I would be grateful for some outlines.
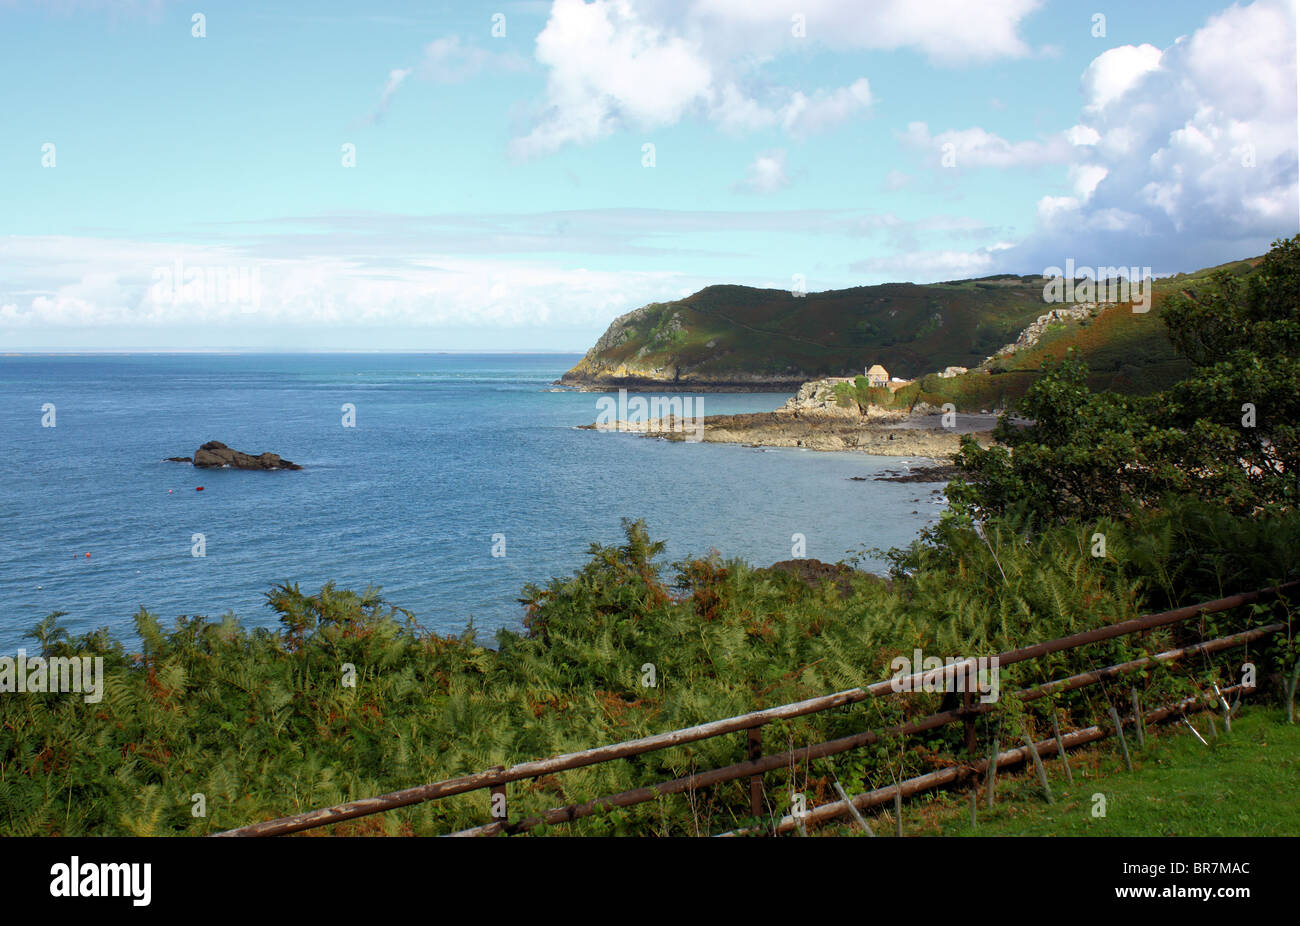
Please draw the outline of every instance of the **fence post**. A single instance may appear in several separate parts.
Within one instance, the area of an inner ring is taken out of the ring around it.
[[[1223,710],[1225,733],[1231,735],[1231,709],[1227,700],[1219,690],[1217,684],[1215,686],[1216,695],[1218,695],[1220,704]]]
[[[508,812],[506,792],[506,784],[491,785],[490,792],[490,814],[494,822],[502,823],[503,830],[508,821]],[[492,771],[504,771],[506,767],[499,765],[493,767]]]
[[[861,827],[870,838],[876,836],[861,813],[852,802],[851,798],[846,792],[838,780],[834,781],[834,787],[841,799],[846,805],[853,818]]]
[[[963,704],[965,735],[965,747],[969,755],[975,755],[977,748],[977,730],[974,711],[972,711],[974,695],[971,689],[974,683],[974,679],[968,678],[963,696]]]
[[[1057,745],[1058,751],[1065,769],[1068,783],[1072,786],[1073,782],[1072,772],[1068,759],[1063,739],[1061,735],[1058,721],[1056,708],[1054,704],[1052,707],[1052,722],[1054,735]]]
[[[987,773],[987,807],[992,808],[995,802],[995,782],[998,765],[997,761],[999,753],[999,742],[996,736],[992,741]]]
[[[1054,804],[1054,798],[1040,757],[1035,744],[1030,734],[1026,732],[1023,736],[1024,741],[1029,750],[1036,771],[1044,792],[1045,799],[1048,804]]]
[[[1113,704],[1108,704],[1109,712],[1111,718],[1115,726],[1117,736],[1120,742],[1127,769],[1131,772],[1133,768],[1122,724],[1116,709]]]
[[[1134,722],[1138,740],[1138,744],[1140,748],[1145,748],[1145,741],[1144,718],[1141,708],[1139,697],[1136,689],[1131,687],[1130,690],[1133,709]]]
[[[750,809],[754,817],[761,819],[764,815],[764,794],[762,773],[751,776],[749,780],[750,790]],[[762,736],[761,727],[752,727],[747,732],[747,758],[753,761],[762,757]]]

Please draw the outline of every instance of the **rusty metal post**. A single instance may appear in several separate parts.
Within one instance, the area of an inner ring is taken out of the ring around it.
[[[764,814],[764,799],[763,778],[761,773],[749,777],[750,793],[750,805],[751,813],[757,818],[762,818]],[[762,736],[761,727],[753,727],[748,730],[747,737],[747,758],[752,761],[762,757]]]

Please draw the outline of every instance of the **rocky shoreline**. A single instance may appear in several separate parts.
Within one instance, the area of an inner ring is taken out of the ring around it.
[[[623,389],[664,393],[759,393],[795,391],[805,383],[804,379],[751,379],[743,380],[727,379],[711,380],[689,379],[685,380],[662,379],[640,376],[609,376],[596,379],[562,378],[552,382],[551,386],[562,386],[577,392],[591,393],[614,392]]]
[[[962,434],[959,429],[903,427],[857,416],[821,415],[794,415],[777,412],[708,416],[697,422],[670,418],[636,422],[616,421],[580,426],[584,429],[636,433],[669,441],[731,443],[754,447],[786,447],[828,452],[854,451],[882,456],[927,458],[946,461],[958,450]],[[982,447],[992,442],[991,431],[968,431]]]
[[[670,441],[732,443],[753,447],[784,447],[829,452],[853,451],[882,456],[928,458],[947,465],[958,450],[963,435],[971,435],[982,447],[991,444],[996,415],[958,415],[947,421],[928,406],[919,405],[911,410],[839,405],[833,389],[839,380],[823,379],[799,384],[796,394],[772,412],[677,418],[670,416],[645,420],[601,420],[582,429],[637,433]],[[909,476],[898,481],[927,481],[920,477]]]

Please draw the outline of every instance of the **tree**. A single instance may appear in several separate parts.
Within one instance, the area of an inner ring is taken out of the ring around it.
[[[1143,398],[1092,392],[1086,384],[1087,366],[1071,351],[1059,366],[1050,364],[1013,410],[1030,423],[1018,427],[1005,417],[994,432],[1001,446],[982,449],[966,438],[956,459],[964,478],[951,483],[947,493],[957,510],[979,517],[1018,512],[1051,521],[1125,515],[1172,494],[1197,496],[1246,514],[1267,506],[1293,507],[1300,487],[1300,236],[1277,242],[1256,271],[1244,279],[1218,272],[1201,290],[1181,292],[1166,301],[1163,316],[1176,349],[1193,363],[1192,375],[1160,395]]]

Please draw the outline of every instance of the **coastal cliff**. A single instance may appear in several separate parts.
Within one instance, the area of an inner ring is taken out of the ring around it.
[[[581,390],[640,389],[663,391],[794,391],[806,382],[823,377],[859,374],[876,363],[905,378],[946,366],[973,366],[1016,336],[1042,312],[1042,283],[1039,277],[1004,276],[933,284],[889,284],[810,293],[727,285],[711,286],[679,301],[649,304],[618,317],[578,363],[557,382]]]

